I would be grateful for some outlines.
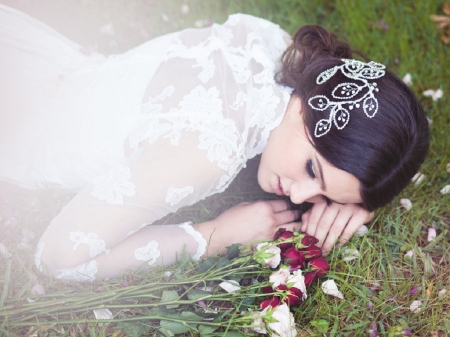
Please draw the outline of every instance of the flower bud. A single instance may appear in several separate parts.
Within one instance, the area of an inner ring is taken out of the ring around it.
[[[304,267],[304,263],[306,259],[303,253],[299,251],[294,247],[291,247],[286,250],[283,255],[284,258],[286,263],[288,263],[291,267],[292,268],[302,268]]]
[[[316,274],[313,272],[308,272],[303,275],[306,287],[307,287],[311,284],[316,280]]]
[[[288,231],[284,228],[279,228],[276,232],[274,236],[273,240],[276,241],[282,242],[295,236],[295,235],[292,231]],[[293,246],[293,244],[292,242],[288,242],[286,243],[282,243],[278,245],[279,248],[283,250],[287,249]]]
[[[324,258],[320,257],[319,257],[309,261],[309,267],[311,268],[312,272],[314,272],[316,277],[320,277],[325,275],[326,273],[330,268],[329,264],[328,263]]]
[[[284,300],[284,302],[290,306],[290,307],[295,306],[301,303],[303,299],[304,296],[302,291],[299,289],[295,287],[292,287],[287,290],[286,296]]]
[[[315,245],[320,241],[315,237],[307,234],[302,238],[301,243],[302,245],[306,247],[309,247],[313,245]]]
[[[281,261],[281,254],[280,256],[281,251],[279,247],[273,245],[269,245],[266,241],[265,243],[261,243],[257,245],[256,250],[254,253],[253,259],[262,265],[266,265],[271,268],[276,268]]]
[[[307,261],[312,259],[317,258],[322,256],[322,252],[321,248],[315,245],[312,245],[312,246],[302,249],[301,250],[306,260]]]
[[[281,301],[279,297],[278,296],[274,296],[269,299],[264,301],[260,304],[261,308],[264,309],[268,307],[268,306],[275,307],[279,305]]]

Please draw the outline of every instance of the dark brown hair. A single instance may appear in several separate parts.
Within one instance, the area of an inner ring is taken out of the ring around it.
[[[352,110],[349,123],[342,131],[333,126],[327,135],[317,138],[313,136],[316,124],[320,119],[328,119],[330,112],[313,110],[307,103],[308,99],[316,95],[324,95],[331,98],[331,93],[338,84],[353,81],[339,71],[323,84],[316,84],[317,76],[322,72],[335,66],[343,64],[342,58],[353,58],[357,55],[367,61],[363,54],[352,51],[348,44],[319,26],[304,26],[297,31],[290,46],[282,56],[282,69],[277,78],[279,83],[292,87],[295,94],[301,97],[304,120],[311,142],[324,159],[332,165],[353,175],[361,182],[360,191],[364,207],[371,211],[388,203],[406,186],[424,161],[429,145],[428,123],[423,108],[412,91],[404,82],[389,71],[382,77],[375,80],[379,89],[375,94],[379,104],[378,111],[374,118],[368,118],[360,107]]]

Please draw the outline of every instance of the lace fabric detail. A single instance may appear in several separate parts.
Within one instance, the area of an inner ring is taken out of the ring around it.
[[[136,260],[141,261],[147,262],[149,266],[155,263],[157,259],[161,254],[160,250],[158,248],[158,244],[156,241],[152,240],[146,246],[135,249],[135,253],[134,253]]]
[[[74,244],[73,249],[74,251],[79,245],[83,243],[88,245],[90,250],[89,256],[94,257],[106,251],[106,245],[104,240],[98,238],[97,234],[92,232],[87,234],[87,235],[81,231],[71,232],[70,231],[69,236],[70,241],[75,242],[75,246]]]
[[[192,222],[187,222],[185,223],[180,225],[179,227],[184,229],[185,230],[187,234],[191,235],[198,244],[198,247],[196,253],[192,258],[193,260],[197,261],[203,256],[206,251],[206,247],[207,243],[205,239],[203,237],[200,232],[196,231],[192,226]]]
[[[130,181],[131,176],[130,167],[116,167],[111,170],[107,173],[99,177],[94,180],[94,187],[92,192],[92,196],[96,197],[100,200],[106,200],[107,204],[123,205],[123,195],[131,197],[135,195],[135,187],[134,183]]]
[[[98,270],[97,263],[94,259],[86,263],[81,264],[73,268],[64,269],[60,269],[60,274],[55,277],[61,279],[77,281],[91,281],[95,280],[95,276]]]
[[[194,190],[192,186],[186,186],[182,188],[180,188],[170,187],[167,192],[167,195],[165,201],[171,205],[172,206],[177,204],[184,198],[193,193]]]

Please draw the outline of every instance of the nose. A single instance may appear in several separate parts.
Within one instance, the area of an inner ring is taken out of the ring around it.
[[[321,194],[317,187],[313,184],[304,183],[302,184],[298,182],[293,182],[290,189],[290,197],[291,201],[295,204],[300,204],[306,201],[313,203],[318,202],[322,200],[319,195]]]

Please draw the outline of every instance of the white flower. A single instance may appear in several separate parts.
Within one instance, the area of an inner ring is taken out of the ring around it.
[[[351,261],[357,259],[359,256],[360,255],[358,250],[354,249],[345,248],[342,253],[343,257],[342,260],[345,261]]]
[[[257,251],[255,254],[255,258],[258,262],[271,268],[276,268],[279,264],[281,261],[281,249],[278,247],[274,245],[269,245],[266,241],[265,243],[261,243],[257,245],[256,249]]]
[[[272,314],[272,318],[277,321],[269,323],[269,328],[274,332],[274,336],[287,337],[297,337],[297,332],[295,328],[295,322],[294,318],[286,303],[281,305],[277,306]]]
[[[234,280],[230,280],[222,282],[219,285],[220,287],[229,293],[231,293],[241,289],[241,288],[238,282]]]
[[[187,14],[189,13],[189,6],[187,4],[183,4],[181,7],[181,12],[186,15]]]
[[[298,289],[302,292],[303,296],[302,295],[302,300],[305,300],[307,297],[307,291],[305,283],[305,280],[301,270],[299,269],[295,271],[288,278],[286,284],[289,284],[289,288],[294,287]]]
[[[262,334],[266,334],[268,333],[265,327],[265,324],[263,320],[263,317],[255,317],[255,318],[252,325],[254,326],[251,329],[256,332]],[[266,307],[262,312],[258,311],[255,311],[251,313],[251,316],[265,316],[268,309],[268,307]]]
[[[322,284],[322,291],[326,294],[331,295],[337,297],[341,299],[344,299],[343,294],[339,291],[337,286],[334,280],[330,279],[331,280],[324,281]]]
[[[95,314],[96,319],[100,320],[103,319],[113,319],[113,316],[110,310],[108,309],[95,309],[97,310],[93,310],[94,316]]]
[[[357,231],[353,234],[359,237],[361,237],[367,234],[368,230],[368,227],[364,225],[362,225],[356,230]]]
[[[441,89],[435,90],[430,89],[423,92],[423,94],[424,96],[431,97],[433,101],[437,101],[438,99],[442,98],[443,94],[443,91]]]
[[[409,211],[412,207],[412,203],[409,199],[403,198],[404,199],[400,199],[400,204],[405,210]]]
[[[131,177],[131,173],[129,167],[116,167],[107,173],[99,177],[94,180],[94,188],[92,192],[92,196],[96,197],[100,200],[106,200],[108,204],[123,205],[123,195],[130,196],[135,196],[135,185],[129,181]]]
[[[416,173],[411,180],[414,184],[415,187],[416,185],[416,187],[424,180],[426,176],[424,174],[420,173]]]
[[[429,242],[433,241],[436,237],[436,231],[434,227],[430,227],[429,229],[428,227],[428,232],[427,241]]]
[[[4,258],[8,258],[12,256],[11,253],[9,253],[7,248],[5,244],[4,243],[0,243],[0,254],[3,255]]]
[[[269,282],[272,283],[272,288],[274,289],[280,285],[285,285],[287,280],[290,275],[290,271],[288,267],[281,267],[280,269],[272,273],[269,278]]]
[[[444,194],[449,194],[450,192],[450,185],[447,185],[443,187],[440,191],[440,193],[446,195]]]
[[[412,77],[410,73],[407,73],[403,78],[402,80],[406,83],[404,84],[406,84],[410,86],[412,85]]]
[[[413,301],[409,308],[409,310],[413,312],[413,313],[417,313],[421,311],[422,301],[420,301],[416,300],[418,301]]]

